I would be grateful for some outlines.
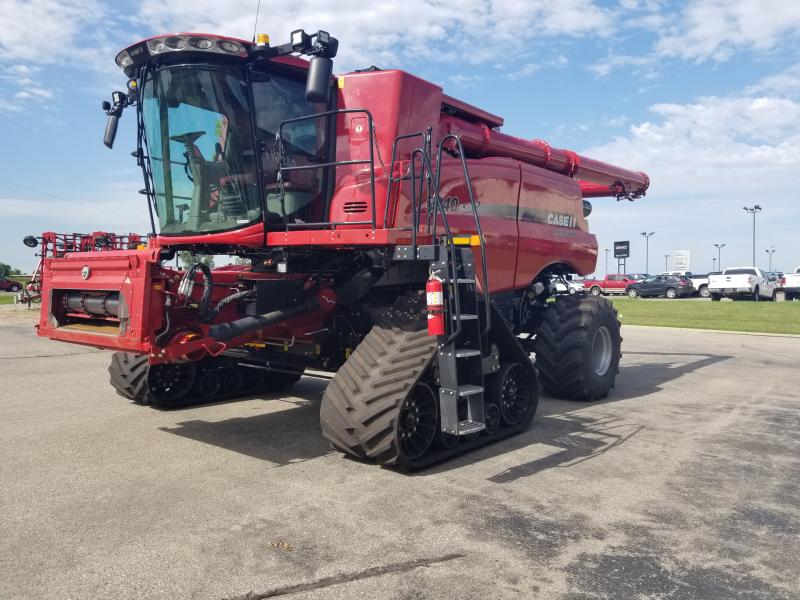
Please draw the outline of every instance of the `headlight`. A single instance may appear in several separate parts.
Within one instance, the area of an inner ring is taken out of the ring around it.
[[[133,60],[125,49],[116,56],[115,61],[118,65],[120,67],[124,69],[129,66],[133,64]]]
[[[230,53],[238,53],[242,50],[239,45],[230,41],[224,40],[219,42],[219,47],[223,50]]]
[[[211,49],[214,43],[210,40],[205,38],[192,38],[189,42],[190,45],[198,49],[205,50]]]
[[[185,38],[174,36],[166,39],[164,43],[168,47],[174,50],[180,50],[184,48],[187,44],[187,40]]]

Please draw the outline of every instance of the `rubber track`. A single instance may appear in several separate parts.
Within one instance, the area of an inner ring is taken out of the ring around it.
[[[147,387],[148,361],[147,356],[121,352],[114,352],[108,370],[110,377],[110,382],[118,394],[138,404],[147,405],[153,403]]]
[[[373,460],[384,465],[405,464],[396,439],[397,420],[402,402],[431,362],[436,352],[436,338],[427,335],[422,300],[420,294],[407,294],[398,300],[392,308],[385,312],[329,383],[323,396],[320,417],[323,434],[336,449],[354,457]]]
[[[272,393],[286,389],[290,387],[300,380],[302,373],[296,375],[280,374],[283,380],[279,382],[270,382],[268,378],[259,386],[246,386],[237,392],[222,392],[210,397],[203,397],[197,394],[195,387],[187,393],[187,397],[174,405],[160,406],[155,401],[149,391],[147,382],[149,366],[147,356],[122,352],[114,352],[108,370],[110,377],[110,382],[118,394],[140,405],[154,405],[158,408],[182,408],[187,406],[203,404],[240,397],[244,398],[260,392]]]
[[[535,412],[531,411],[524,421],[513,427],[503,427],[493,435],[481,434],[460,439],[455,447],[444,449],[436,444],[422,457],[413,461],[406,460],[401,454],[396,441],[397,416],[403,400],[430,365],[436,352],[436,338],[427,335],[423,298],[415,294],[408,294],[400,299],[396,305],[381,318],[330,382],[323,396],[320,418],[323,435],[340,451],[355,458],[371,460],[383,465],[400,467],[408,470],[421,469],[521,432],[529,426]]]
[[[617,323],[616,333],[620,348],[622,339],[619,333],[619,324],[616,310],[608,299],[598,297],[577,295],[575,296],[560,296],[546,311],[537,333],[535,344],[536,364],[543,387],[551,395],[565,399],[590,401],[606,395],[608,390],[603,393],[593,392],[584,364],[584,352],[589,340],[589,329],[592,322],[598,319],[603,311],[609,311]],[[616,372],[621,355],[621,350],[612,360],[612,367]]]

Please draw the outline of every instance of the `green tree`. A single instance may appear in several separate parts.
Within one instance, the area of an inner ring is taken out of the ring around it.
[[[11,266],[5,263],[0,262],[0,277],[5,277],[11,274],[12,269]]]
[[[214,260],[212,255],[203,255],[193,254],[192,252],[184,250],[179,252],[179,257],[183,268],[187,269],[193,265],[201,262],[210,268],[214,268]]]

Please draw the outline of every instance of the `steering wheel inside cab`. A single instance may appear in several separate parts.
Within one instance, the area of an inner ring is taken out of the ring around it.
[[[194,178],[191,173],[191,166],[194,161],[204,165],[205,160],[200,150],[195,144],[196,140],[208,133],[204,131],[194,131],[172,136],[171,135],[170,140],[183,144],[186,150],[184,156],[186,160],[183,166],[186,175],[190,182],[194,182]]]

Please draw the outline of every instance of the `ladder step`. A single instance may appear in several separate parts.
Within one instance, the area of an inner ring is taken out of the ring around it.
[[[468,420],[458,422],[458,435],[468,435],[479,432],[485,429],[485,424],[477,421]]]
[[[456,350],[455,354],[456,358],[464,358],[476,356],[481,356],[481,351],[474,349],[459,349],[461,350]]]
[[[461,314],[460,316],[460,320],[474,320],[478,318],[477,315],[473,314]],[[456,315],[451,316],[454,320],[458,318]]]
[[[473,278],[458,278],[457,281],[458,284],[475,284],[476,280]]]
[[[474,395],[483,393],[484,389],[483,387],[469,384],[464,384],[457,387],[458,396],[462,397]]]

